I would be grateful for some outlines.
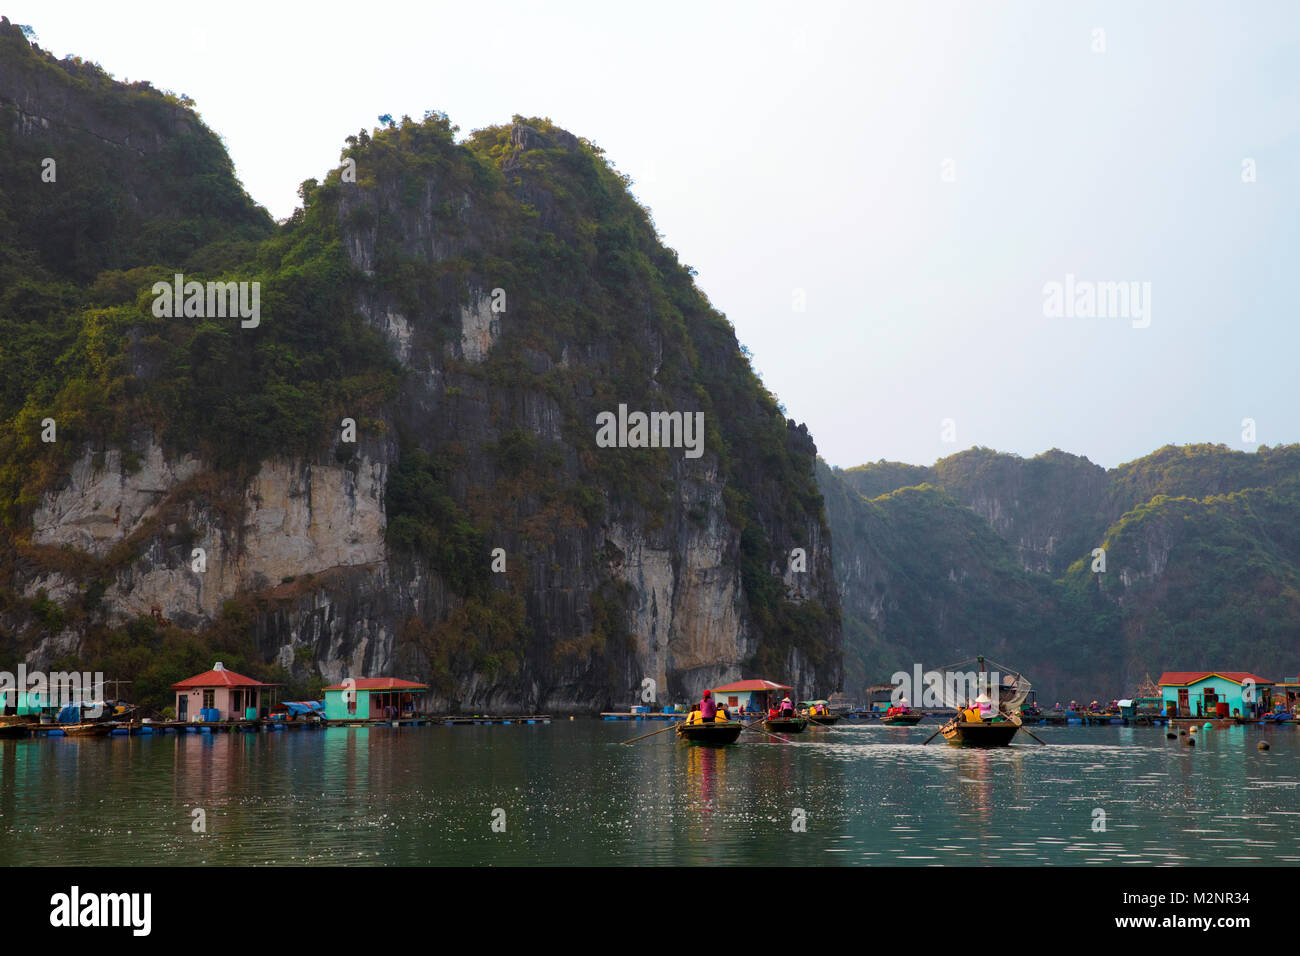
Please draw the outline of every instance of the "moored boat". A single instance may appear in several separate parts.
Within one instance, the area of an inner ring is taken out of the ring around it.
[[[25,721],[7,721],[0,724],[0,739],[16,739],[26,737],[29,732],[30,724]]]
[[[678,738],[692,743],[713,746],[724,746],[735,742],[744,726],[739,721],[714,721],[706,723],[680,723],[675,728]]]
[[[65,736],[74,737],[99,737],[111,735],[113,728],[112,724],[104,722],[83,722],[83,723],[60,725],[58,729],[62,731]]]

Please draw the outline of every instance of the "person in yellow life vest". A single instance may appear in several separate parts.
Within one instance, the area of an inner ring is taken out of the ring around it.
[[[718,702],[716,706],[716,710],[715,721],[730,721],[730,716],[725,704]]]
[[[963,720],[970,722],[981,722],[981,714],[979,709],[972,705],[967,708],[963,713]]]

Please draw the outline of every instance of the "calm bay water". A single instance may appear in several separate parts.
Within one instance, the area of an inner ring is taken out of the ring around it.
[[[677,744],[671,731],[625,747],[617,743],[660,725],[578,719],[545,725],[338,729],[268,733],[0,741],[0,865],[259,864],[802,864],[1294,864],[1300,861],[1300,732],[1295,727],[1204,730],[1195,749],[1165,739],[1164,728],[1033,728],[1050,746],[1040,746],[1021,734],[1012,748],[977,752],[924,741],[938,725],[899,729],[863,724],[807,732],[787,746],[746,731],[738,745],[716,750]],[[207,833],[192,832],[193,809],[206,812]],[[1106,832],[1091,830],[1097,807],[1106,813]],[[796,810],[805,811],[806,833],[792,830]],[[504,810],[505,832],[491,830],[496,809]]]

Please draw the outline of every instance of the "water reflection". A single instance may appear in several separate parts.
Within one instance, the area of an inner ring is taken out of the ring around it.
[[[622,747],[637,732],[619,724],[579,720],[546,726],[355,728],[251,734],[0,741],[0,864],[60,863],[265,864],[351,863],[441,864],[888,863],[1292,863],[1300,859],[1300,782],[1296,728],[1202,730],[1196,747],[1165,739],[1163,728],[1035,728],[1050,746],[1027,743],[989,752],[922,743],[933,730],[848,725],[805,733],[787,745],[744,734],[737,745],[721,749],[683,745],[669,733]],[[207,833],[194,833],[191,813],[200,807],[207,815]],[[1097,808],[1107,812],[1104,832],[1091,827]],[[1254,744],[1267,734],[1272,750],[1260,754]],[[491,827],[497,810],[504,814],[504,830]],[[791,826],[798,810],[807,828]]]

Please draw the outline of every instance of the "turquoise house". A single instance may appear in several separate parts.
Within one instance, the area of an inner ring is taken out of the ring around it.
[[[1167,672],[1161,675],[1159,683],[1164,713],[1168,716],[1183,718],[1252,717],[1271,709],[1271,696],[1274,682],[1249,672],[1226,672]]]
[[[9,715],[17,715],[38,718],[46,711],[53,712],[54,705],[51,701],[50,695],[37,692],[22,691],[15,689],[7,689],[0,692],[0,712]]]
[[[388,719],[414,714],[417,709],[417,702],[428,689],[427,685],[394,678],[351,678],[341,683],[324,688],[325,720],[354,721],[376,719]]]

